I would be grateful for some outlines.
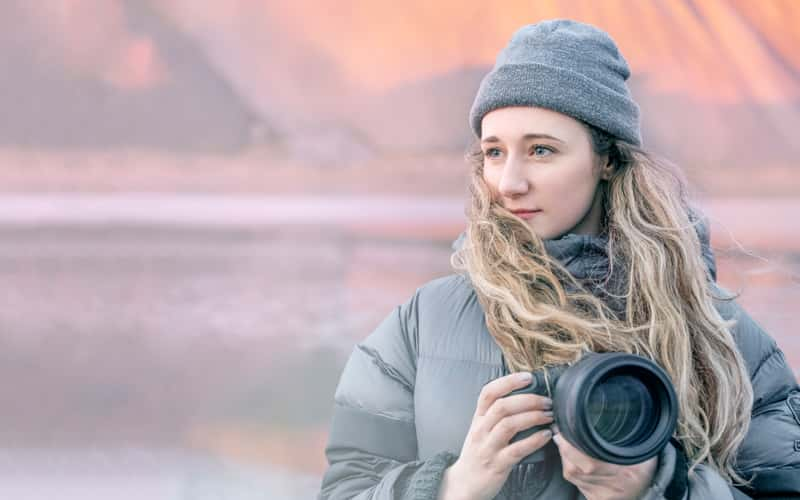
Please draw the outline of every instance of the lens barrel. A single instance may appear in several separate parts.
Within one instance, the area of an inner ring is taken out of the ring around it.
[[[674,388],[666,372],[654,362],[641,356],[623,353],[589,353],[572,365],[562,365],[534,371],[531,385],[508,394],[533,393],[553,398],[554,422],[567,440],[587,454],[601,461],[623,465],[640,463],[658,454],[664,447],[674,433],[678,416],[678,406]],[[540,450],[525,458],[521,462],[536,462],[544,459],[546,450]],[[514,435],[514,442],[548,426],[537,426]]]

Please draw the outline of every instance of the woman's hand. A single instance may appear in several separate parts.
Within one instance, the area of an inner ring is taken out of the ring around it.
[[[600,461],[585,454],[570,443],[560,434],[556,434],[553,439],[557,446],[561,457],[563,469],[563,478],[575,485],[588,500],[595,500],[618,499],[623,500],[639,498],[651,484],[657,465],[657,457],[653,457],[645,462],[629,466],[622,466]]]
[[[553,434],[549,429],[536,432],[524,439],[509,444],[512,437],[518,432],[536,425],[550,424],[553,420],[551,399],[531,394],[521,394],[502,398],[513,390],[527,386],[531,382],[530,373],[522,372],[501,377],[486,384],[481,391],[474,416],[459,457],[445,472],[438,500],[492,500],[502,487],[514,465],[526,456],[544,446]]]

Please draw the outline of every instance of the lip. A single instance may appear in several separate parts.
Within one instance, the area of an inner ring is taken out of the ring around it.
[[[541,212],[541,210],[533,210],[522,209],[518,210],[512,210],[510,211],[519,217],[525,219],[529,219],[533,217],[537,214]]]

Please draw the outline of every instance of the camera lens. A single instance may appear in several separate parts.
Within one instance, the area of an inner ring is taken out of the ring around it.
[[[565,438],[589,455],[602,461],[622,465],[640,463],[660,452],[673,434],[678,419],[678,403],[668,374],[654,362],[641,356],[623,353],[588,353],[564,372],[557,381],[554,396],[555,419]]]
[[[678,401],[668,374],[652,360],[641,356],[625,353],[588,353],[575,363],[547,367],[533,372],[534,378],[530,386],[512,391],[507,396],[525,393],[552,395],[555,422],[566,439],[587,454],[599,460],[620,465],[628,465],[640,463],[657,454],[666,446],[676,427],[678,418]],[[522,462],[529,463],[540,462],[547,459],[544,447],[524,458]],[[545,426],[537,426],[518,432],[511,441],[523,439]]]
[[[587,409],[587,418],[588,422],[599,436],[608,443],[618,446],[625,446],[638,443],[645,439],[651,430],[655,404],[651,392],[639,378],[626,375],[612,375],[595,386],[589,395]]]

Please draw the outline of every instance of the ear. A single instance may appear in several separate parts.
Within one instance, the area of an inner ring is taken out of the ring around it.
[[[612,176],[615,170],[615,166],[609,158],[608,156],[603,156],[600,160],[600,180],[609,180]]]

